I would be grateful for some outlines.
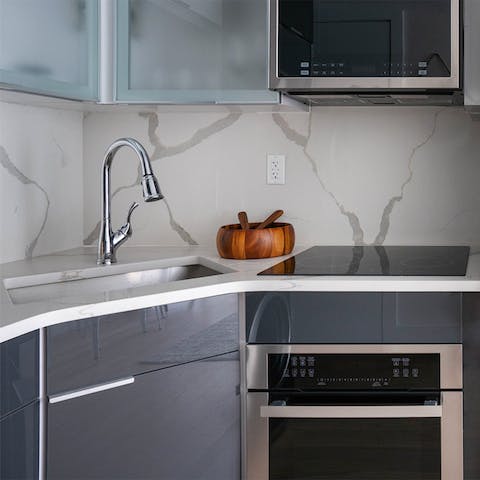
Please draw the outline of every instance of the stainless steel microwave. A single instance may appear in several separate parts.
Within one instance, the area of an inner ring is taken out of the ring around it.
[[[269,85],[271,89],[302,95],[338,93],[376,93],[381,92],[450,94],[461,87],[460,70],[460,0],[270,0],[270,66]]]

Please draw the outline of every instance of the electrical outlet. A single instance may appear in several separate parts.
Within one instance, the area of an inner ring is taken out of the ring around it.
[[[267,184],[274,185],[281,185],[285,184],[285,155],[275,154],[267,154]]]

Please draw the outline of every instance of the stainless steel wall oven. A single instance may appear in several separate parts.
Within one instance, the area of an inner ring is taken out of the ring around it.
[[[313,328],[311,343],[293,343],[300,324],[307,316],[311,324],[325,321],[336,303],[351,311],[358,306],[356,302],[361,298],[371,316],[376,302],[389,304],[380,293],[324,293],[270,294],[249,294],[252,301],[247,301],[247,333],[245,351],[244,436],[244,479],[252,480],[463,480],[463,420],[462,347],[460,343],[382,343],[381,339],[372,343],[323,343]],[[447,301],[456,302],[457,295],[440,294],[400,294],[397,305],[408,299],[413,306],[410,312],[417,310],[428,316],[426,305]],[[322,305],[330,304],[307,313],[302,306],[310,301]],[[437,333],[439,339],[453,337],[451,332]],[[418,328],[413,318],[410,314],[411,329]],[[338,322],[343,322],[339,313]]]

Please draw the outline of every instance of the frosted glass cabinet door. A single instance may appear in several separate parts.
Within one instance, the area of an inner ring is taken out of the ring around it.
[[[0,86],[8,87],[20,90],[74,99],[93,100],[97,98],[98,72],[97,36],[98,0],[0,0]]]
[[[146,101],[172,103],[277,103],[277,94],[267,89],[267,0],[118,0],[117,101]]]

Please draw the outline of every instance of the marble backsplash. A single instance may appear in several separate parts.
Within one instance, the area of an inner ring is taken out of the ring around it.
[[[480,244],[480,122],[474,122],[462,108],[406,107],[357,107],[317,108],[311,112],[252,112],[233,107],[192,108],[188,111],[147,109],[143,112],[126,108],[86,113],[63,109],[0,102],[0,216],[2,223],[0,246],[0,263],[27,258],[85,244],[96,244],[101,213],[101,166],[105,150],[112,141],[125,135],[139,139],[150,154],[165,200],[148,204],[142,202],[138,163],[131,151],[121,149],[112,166],[113,220],[115,228],[121,225],[131,202],[137,201],[141,204],[132,217],[134,232],[129,245],[213,245],[219,225],[236,222],[237,211],[246,210],[252,221],[260,221],[278,207],[285,211],[284,219],[296,226],[297,244]],[[266,157],[268,153],[286,154],[286,185],[266,185]]]
[[[83,197],[82,166],[83,150],[83,113],[42,107],[36,107],[0,102],[0,215],[1,223],[0,250],[0,263],[17,260],[81,245],[83,234]]]
[[[213,245],[219,225],[236,222],[237,211],[246,210],[252,221],[260,221],[278,207],[285,211],[284,220],[293,223],[300,244],[480,244],[480,122],[474,122],[462,108],[420,107],[359,107],[315,108],[313,112],[251,113],[230,106],[188,113],[164,111],[89,113],[84,118],[84,244],[96,243],[100,214],[100,176],[103,153],[110,143],[118,137],[129,136],[138,139],[150,154],[165,200],[148,204],[142,203],[138,164],[132,152],[120,151],[112,166],[113,220],[115,227],[123,223],[130,203],[137,200],[141,205],[133,215],[134,232],[130,244],[182,245],[189,244]],[[266,185],[266,157],[268,153],[286,154],[286,185]]]

